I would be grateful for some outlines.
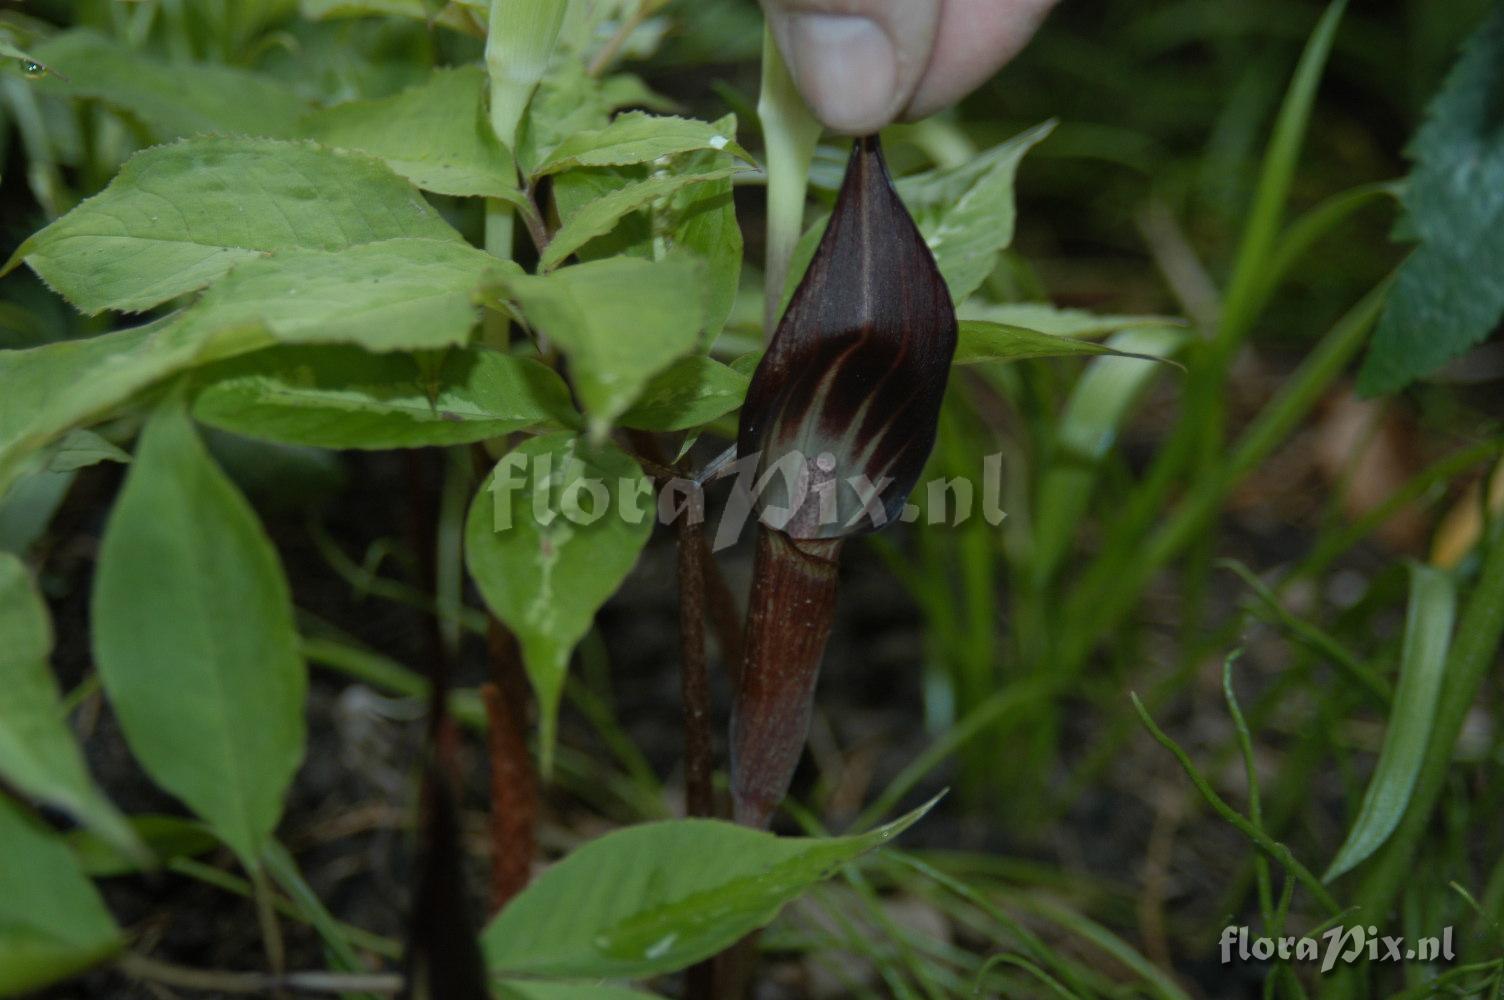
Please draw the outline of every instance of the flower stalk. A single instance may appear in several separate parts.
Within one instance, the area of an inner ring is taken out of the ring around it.
[[[841,540],[797,540],[770,528],[759,530],[747,624],[747,646],[735,698],[731,732],[731,757],[734,818],[739,824],[765,828],[789,786],[807,738],[819,668],[835,614]]]
[[[734,812],[738,823],[765,828],[788,789],[808,735],[817,678],[836,607],[839,554],[845,537],[877,530],[898,517],[933,448],[941,404],[956,343],[957,323],[948,290],[925,241],[893,186],[876,136],[856,139],[842,187],[824,235],[752,380],[741,414],[737,452],[757,465],[759,531],[742,664],[736,687],[731,735]]]

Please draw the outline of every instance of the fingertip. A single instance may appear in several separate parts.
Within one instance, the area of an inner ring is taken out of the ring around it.
[[[875,131],[893,119],[901,109],[905,95],[899,93],[897,55],[894,45],[880,25],[869,17],[816,13],[799,13],[788,17],[786,55],[793,78],[817,118],[831,130],[855,135]]]
[[[850,134],[869,134],[894,121],[909,103],[930,61],[940,15],[941,0],[762,0],[772,32],[793,79],[817,119],[834,131]]]
[[[925,117],[958,102],[987,80],[1024,48],[1057,0],[944,0],[930,63],[903,112],[904,117],[914,119]]]

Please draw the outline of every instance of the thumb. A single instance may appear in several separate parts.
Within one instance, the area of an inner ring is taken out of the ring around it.
[[[911,101],[928,65],[940,18],[940,0],[762,0],[771,31],[793,79],[815,116],[831,130],[851,134],[870,134],[894,120]]]

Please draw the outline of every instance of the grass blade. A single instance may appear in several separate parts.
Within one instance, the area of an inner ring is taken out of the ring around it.
[[[1417,564],[1412,566],[1411,591],[1394,708],[1372,779],[1366,789],[1357,819],[1322,880],[1330,882],[1370,856],[1391,835],[1404,813],[1425,760],[1435,718],[1435,709],[1445,672],[1456,608],[1456,591],[1452,576],[1440,570]]]

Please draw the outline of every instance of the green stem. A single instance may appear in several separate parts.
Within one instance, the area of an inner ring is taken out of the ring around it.
[[[770,33],[765,30],[761,92],[758,107],[764,139],[767,176],[767,237],[766,244],[764,337],[770,339],[776,327],[792,257],[802,233],[809,169],[821,130],[799,94]]]
[[[1131,696],[1133,704],[1145,726],[1156,740],[1175,757],[1197,790],[1218,815],[1237,829],[1271,859],[1282,865],[1290,874],[1302,883],[1322,907],[1330,913],[1340,913],[1342,909],[1318,878],[1292,854],[1288,847],[1275,841],[1261,829],[1231,807],[1217,794],[1195,766],[1186,752],[1156,725],[1135,692]]]

